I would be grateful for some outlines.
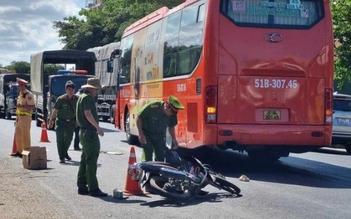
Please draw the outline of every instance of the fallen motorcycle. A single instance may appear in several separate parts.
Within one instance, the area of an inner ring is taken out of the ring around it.
[[[208,192],[200,190],[209,184],[219,189],[223,189],[231,194],[239,195],[241,191],[237,186],[226,180],[224,176],[213,171],[210,165],[202,164],[199,160],[192,156],[188,156],[180,157],[176,151],[167,148],[166,162],[160,162],[152,161],[136,163],[132,165],[128,172],[132,179],[138,182],[141,187],[151,188],[152,192],[167,198],[177,200],[186,200],[200,196],[205,196]]]

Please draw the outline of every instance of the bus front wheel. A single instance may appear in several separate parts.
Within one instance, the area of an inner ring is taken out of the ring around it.
[[[128,144],[133,145],[137,145],[139,144],[138,137],[134,135],[131,134],[130,127],[130,119],[129,112],[127,112],[125,119],[125,127],[126,137]]]

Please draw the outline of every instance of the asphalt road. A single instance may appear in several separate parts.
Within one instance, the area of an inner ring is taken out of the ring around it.
[[[205,197],[196,199],[190,202],[182,203],[171,202],[157,195],[152,195],[143,197],[133,196],[121,200],[112,198],[112,191],[116,188],[123,190],[125,186],[130,147],[124,140],[125,135],[116,131],[113,125],[108,123],[101,123],[106,135],[100,139],[102,146],[98,164],[98,178],[101,190],[109,193],[109,197],[99,198],[77,195],[76,178],[80,157],[80,152],[74,151],[72,146],[68,154],[74,159],[64,164],[59,164],[55,140],[55,134],[52,130],[48,132],[50,143],[40,143],[41,128],[36,127],[32,122],[32,146],[45,146],[47,150],[48,164],[48,170],[27,170],[23,168],[21,159],[9,156],[12,146],[14,127],[14,121],[0,119],[0,215],[0,219],[15,218],[142,218],[236,218],[271,219],[294,218],[298,219],[305,218],[351,218],[351,211],[349,205],[351,198],[351,157],[342,149],[334,149],[324,148],[318,151],[301,154],[293,154],[287,158],[283,158],[278,162],[272,164],[252,163],[246,155],[231,151],[221,151],[213,150],[197,151],[205,161],[211,163],[217,171],[222,173],[232,182],[240,187],[242,191],[242,197],[229,197],[226,192],[209,187],[204,189],[211,192]],[[250,182],[243,182],[238,179],[243,173],[250,178]],[[141,151],[140,147],[135,147],[138,162],[141,156]]]

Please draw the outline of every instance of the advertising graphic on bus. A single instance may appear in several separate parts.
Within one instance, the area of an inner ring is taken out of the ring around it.
[[[120,88],[116,103],[115,125],[119,129],[126,132],[128,143],[135,143],[137,139],[136,116],[142,105],[151,100],[166,100],[170,94],[178,97],[186,109],[179,112],[176,133],[180,145],[191,148],[208,145],[216,145],[221,148],[231,148],[247,152],[251,158],[261,158],[275,160],[292,152],[306,152],[322,146],[330,145],[332,128],[332,103],[334,63],[332,22],[329,1],[323,0],[189,0],[172,9],[163,7],[126,28],[121,40],[120,53],[120,76],[118,81]]]

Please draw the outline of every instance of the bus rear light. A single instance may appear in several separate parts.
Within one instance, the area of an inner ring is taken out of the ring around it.
[[[210,114],[216,113],[216,108],[214,107],[207,107],[207,113]]]
[[[332,122],[332,116],[333,112],[332,108],[333,100],[333,94],[332,90],[333,89],[327,88],[325,90],[325,123],[327,124],[331,124]]]
[[[206,86],[205,99],[205,119],[206,123],[217,123],[217,86],[208,86],[207,88]]]

